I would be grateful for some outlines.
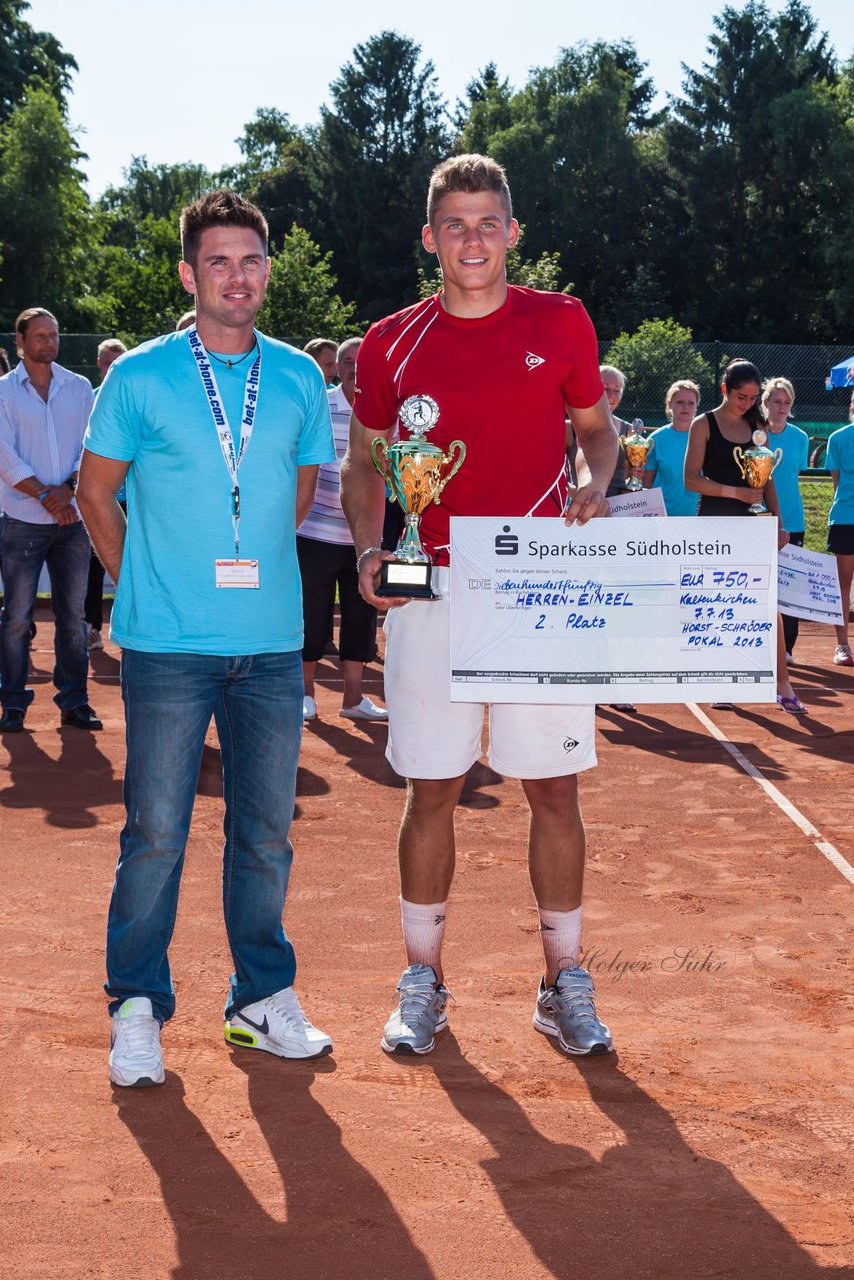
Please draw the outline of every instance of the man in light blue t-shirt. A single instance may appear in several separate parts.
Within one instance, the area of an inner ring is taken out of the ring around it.
[[[292,854],[289,838],[302,724],[302,607],[294,531],[312,503],[319,465],[335,459],[326,393],[320,373],[312,359],[254,329],[269,275],[266,220],[256,207],[230,191],[214,191],[183,210],[181,280],[196,302],[196,325],[145,344],[116,361],[92,411],[80,476],[79,503],[98,555],[118,586],[110,632],[122,649],[122,688],[127,723],[126,818],[108,918],[106,987],[112,1018],[110,1080],[121,1087],[163,1083],[160,1025],[174,1014],[175,999],[167,956],[205,734],[213,715],[221,742],[226,810],[223,891],[225,921],[235,969],[226,1008],[226,1040],[285,1057],[312,1057],[332,1051],[331,1039],[308,1022],[294,993],[295,958],[281,921]],[[127,525],[115,495],[127,482]]]

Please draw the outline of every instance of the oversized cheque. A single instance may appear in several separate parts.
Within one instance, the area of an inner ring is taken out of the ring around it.
[[[451,522],[451,700],[538,703],[734,701],[747,703],[774,702],[776,695],[776,521],[729,518],[688,518],[596,519],[584,526],[567,528],[560,519],[453,518]]]

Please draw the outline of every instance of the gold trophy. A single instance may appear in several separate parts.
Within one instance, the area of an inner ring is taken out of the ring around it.
[[[375,437],[371,445],[372,460],[404,512],[405,524],[393,558],[383,561],[377,596],[436,599],[431,587],[431,560],[421,544],[418,529],[422,514],[432,501],[438,505],[445,486],[463,463],[466,453],[465,444],[459,440],[452,441],[446,454],[438,447],[427,442],[425,435],[435,427],[439,417],[439,407],[429,395],[416,395],[405,400],[399,411],[400,420],[411,433],[410,438],[388,445],[383,437]]]
[[[762,491],[784,455],[781,447],[772,453],[766,446],[767,434],[764,430],[759,429],[753,432],[752,437],[754,447],[742,450],[740,446],[735,446],[733,453],[737,465],[748,486],[757,490],[757,500],[748,509],[748,514],[755,515],[771,514],[764,503]]]
[[[643,468],[652,445],[651,439],[642,434],[644,424],[640,418],[636,418],[632,423],[632,433],[623,438],[623,447],[630,469]],[[637,492],[642,491],[644,486],[639,478],[633,475],[627,478],[624,487],[627,492]]]

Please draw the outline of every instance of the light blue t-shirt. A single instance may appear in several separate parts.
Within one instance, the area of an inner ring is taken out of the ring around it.
[[[854,525],[854,423],[833,432],[829,439],[826,456],[826,467],[830,470],[839,472],[839,482],[829,514],[829,524],[845,525]]]
[[[687,491],[684,484],[684,462],[689,433],[678,431],[671,425],[665,425],[651,433],[652,447],[647,456],[644,469],[655,472],[654,483],[661,487],[668,517],[697,515],[698,495]]]
[[[142,345],[115,362],[97,397],[84,444],[94,454],[131,463],[127,474],[128,526],[120,577],[111,622],[111,636],[120,647],[151,652],[187,652],[232,656],[300,650],[303,642],[301,587],[295,545],[295,509],[298,467],[332,462],[335,455],[326,391],[320,369],[311,357],[261,334],[261,379],[253,433],[240,467],[240,558],[259,561],[259,589],[216,588],[215,559],[234,559],[230,479],[195,360],[185,330]],[[222,401],[237,446],[249,360],[231,367],[213,362]]]
[[[778,499],[782,527],[788,532],[801,533],[805,528],[803,502],[798,483],[799,472],[808,466],[809,440],[807,433],[788,421],[782,432],[775,434],[769,431],[767,446],[770,450],[782,449],[783,457],[773,473],[773,479]]]

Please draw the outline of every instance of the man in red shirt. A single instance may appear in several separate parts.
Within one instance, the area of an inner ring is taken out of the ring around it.
[[[408,963],[398,986],[399,1004],[385,1028],[381,1046],[389,1053],[426,1054],[447,1022],[441,946],[455,858],[454,815],[466,773],[480,755],[483,703],[450,703],[448,524],[450,515],[553,516],[579,525],[607,510],[603,497],[617,458],[617,441],[599,373],[596,334],[579,300],[507,285],[504,259],[519,237],[504,170],[488,157],[465,155],[447,160],[432,173],[422,244],[440,261],[444,286],[438,294],[372,326],[360,348],[349,450],[341,468],[342,500],[359,558],[360,588],[368,603],[390,611],[386,624],[385,688],[389,714],[388,760],[409,783],[399,843],[402,924]],[[593,707],[490,705],[490,762],[496,770],[520,779],[531,809],[529,869],[540,916],[545,963],[533,1024],[573,1054],[604,1053],[613,1047],[609,1031],[595,1013],[591,975],[579,965],[585,839],[577,792],[577,774],[595,764]],[[402,403],[412,396],[432,397],[441,410],[429,442],[445,449],[455,437],[466,442],[466,462],[442,495],[422,516],[420,536],[434,563],[432,583],[441,599],[408,601],[378,597],[385,487],[371,460],[370,443],[379,434],[391,439]],[[565,418],[568,406],[579,443],[578,488],[567,497]]]

